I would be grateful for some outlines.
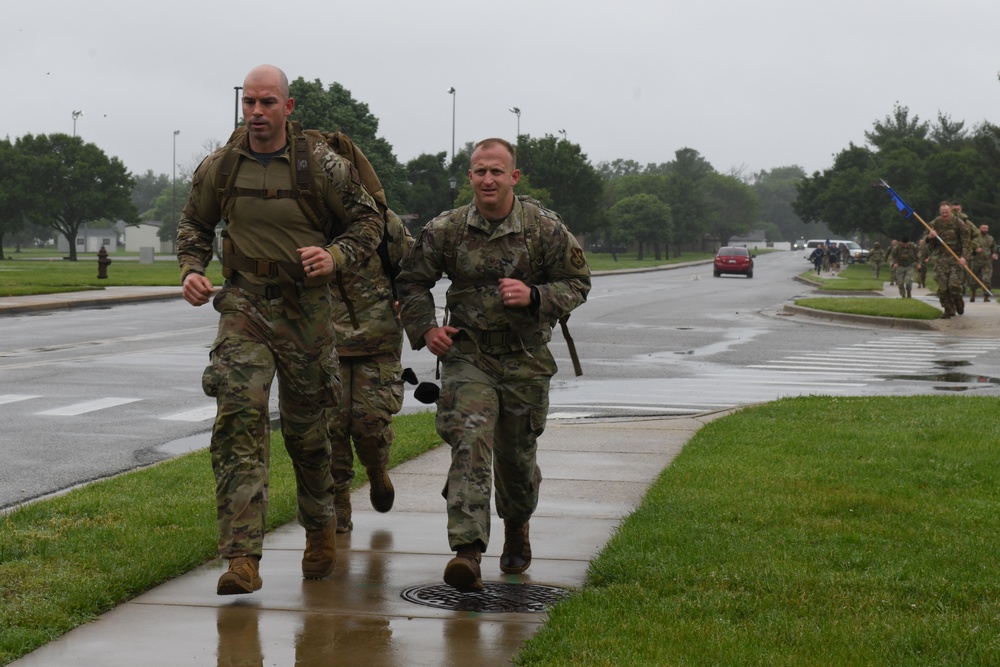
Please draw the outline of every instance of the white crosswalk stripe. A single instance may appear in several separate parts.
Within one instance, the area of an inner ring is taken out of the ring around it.
[[[87,413],[119,406],[138,401],[143,399],[135,398],[118,398],[110,397],[108,398],[98,399],[74,404],[37,413],[37,415],[58,416],[76,416]]]
[[[4,394],[6,395],[0,395],[0,404],[4,404],[13,403],[36,398],[40,397],[37,395]]]

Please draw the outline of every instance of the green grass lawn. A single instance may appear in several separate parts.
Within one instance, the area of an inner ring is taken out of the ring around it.
[[[996,599],[1000,584],[1000,532],[994,528],[1000,499],[1000,422],[987,417],[1000,412],[1000,398],[974,396],[858,398],[808,397],[784,399],[718,419],[701,429],[656,482],[589,567],[585,587],[553,609],[547,622],[515,657],[519,665],[1000,665],[1000,619]],[[215,557],[214,486],[207,452],[199,452],[31,504],[0,519],[0,664],[5,664],[145,590]],[[270,528],[294,519],[294,481],[278,436],[273,441]],[[431,413],[397,417],[393,464],[438,445]]]
[[[100,289],[111,286],[180,286],[180,272],[176,261],[158,260],[150,264],[140,264],[136,254],[119,253],[110,255],[112,262],[107,268],[107,279],[97,279],[98,268],[96,254],[80,254],[77,261],[64,260],[62,255],[44,251],[37,251],[20,258],[0,261],[0,296],[14,296]],[[220,262],[212,262],[208,268],[208,276],[217,285],[222,283]]]
[[[747,409],[704,426],[670,465],[590,567],[585,589],[554,608],[550,619],[515,658],[518,665],[724,665],[729,666],[792,665],[1000,665],[1000,532],[996,528],[1000,491],[1000,423],[988,416],[1000,413],[1000,399],[980,397],[833,398],[804,396]]]
[[[0,517],[0,665],[4,665],[151,588],[213,559],[217,554],[214,481],[208,450],[202,450],[143,469],[85,486],[58,497],[35,502]],[[270,492],[267,520],[269,530],[294,520],[296,508],[294,475],[279,432],[272,437]],[[394,466],[439,445],[432,411],[397,417],[393,424],[396,435],[389,464]],[[365,468],[356,463],[355,487],[367,481]]]

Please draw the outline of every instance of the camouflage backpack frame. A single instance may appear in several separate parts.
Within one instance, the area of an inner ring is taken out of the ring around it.
[[[332,133],[303,129],[299,123],[292,121],[291,126],[293,189],[262,189],[239,187],[235,185],[242,156],[236,150],[249,130],[246,126],[238,127],[230,136],[216,173],[215,188],[218,194],[223,217],[226,221],[237,197],[270,198],[294,198],[307,218],[321,229],[328,243],[347,227],[347,213],[339,199],[334,198],[331,211],[315,191],[311,142],[323,142],[355,167],[365,188],[373,197],[383,218],[383,234],[376,251],[390,283],[394,301],[396,297],[395,279],[399,272],[399,258],[392,259],[389,248],[389,226],[402,228],[402,222],[388,206],[383,186],[369,160],[347,135],[339,131]],[[234,270],[269,277],[277,277],[286,301],[296,301],[294,309],[298,311],[294,280],[307,280],[299,264],[288,262],[270,262],[262,268],[259,261],[245,257],[224,231],[223,271],[228,279]],[[354,328],[360,327],[352,302],[345,291],[342,272],[338,270],[334,277]]]

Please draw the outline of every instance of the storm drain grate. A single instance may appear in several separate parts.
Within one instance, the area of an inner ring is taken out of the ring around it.
[[[449,610],[485,613],[542,613],[559,601],[569,596],[571,591],[556,587],[531,584],[513,584],[484,582],[484,590],[476,592],[461,592],[445,584],[416,586],[404,590],[401,595],[403,599],[421,605]]]

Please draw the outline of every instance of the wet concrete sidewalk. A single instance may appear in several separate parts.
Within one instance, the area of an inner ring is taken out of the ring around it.
[[[451,553],[447,544],[444,500],[440,495],[451,455],[444,445],[391,471],[397,492],[394,510],[384,515],[370,509],[367,485],[354,493],[354,533],[338,537],[338,563],[333,576],[321,581],[303,581],[300,566],[305,531],[293,523],[267,535],[261,567],[264,588],[251,595],[219,597],[214,590],[225,563],[217,560],[146,593],[15,662],[18,667],[99,666],[103,667],[260,665],[489,666],[506,665],[524,641],[545,622],[546,613],[461,611],[464,603],[479,607],[490,600],[455,593],[440,580]],[[550,421],[538,447],[543,480],[539,507],[531,522],[532,566],[522,575],[503,575],[498,568],[503,539],[503,524],[494,517],[492,541],[482,561],[483,578],[493,602],[521,604],[517,591],[545,594],[550,588],[575,589],[583,585],[589,561],[599,552],[624,517],[637,507],[650,484],[701,426],[726,412],[679,418],[594,421]],[[407,600],[402,594],[421,586],[423,604]],[[426,603],[447,602],[452,608],[429,607]]]

